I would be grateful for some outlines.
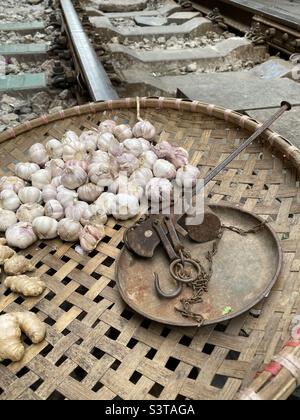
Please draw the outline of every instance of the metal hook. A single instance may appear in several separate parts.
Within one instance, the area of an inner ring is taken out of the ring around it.
[[[178,288],[172,292],[171,293],[167,293],[162,290],[160,284],[159,277],[157,273],[154,273],[155,283],[155,287],[157,292],[159,296],[164,298],[171,299],[175,298],[181,294],[183,287],[182,283],[178,284]]]

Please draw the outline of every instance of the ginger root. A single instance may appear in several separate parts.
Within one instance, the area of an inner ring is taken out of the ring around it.
[[[0,265],[3,265],[7,259],[8,259],[15,255],[15,251],[7,246],[3,245],[0,245]]]
[[[24,357],[25,349],[21,341],[21,332],[25,333],[31,341],[35,344],[39,343],[44,340],[46,333],[46,327],[39,319],[36,315],[30,312],[17,312],[0,316],[0,362],[8,359],[15,362],[19,361]]]
[[[46,288],[46,284],[40,280],[40,277],[29,277],[25,275],[19,275],[17,276],[10,276],[6,278],[4,282],[4,286],[10,289],[14,292],[22,295],[26,297],[35,297],[41,295]]]
[[[20,275],[25,273],[26,272],[35,270],[35,267],[31,264],[30,260],[27,259],[23,256],[19,255],[15,255],[4,262],[4,270],[7,274],[12,275]]]

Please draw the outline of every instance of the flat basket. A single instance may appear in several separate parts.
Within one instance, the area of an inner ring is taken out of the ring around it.
[[[26,356],[20,363],[0,363],[0,400],[54,400],[61,399],[78,400],[109,399],[159,400],[192,399],[285,399],[296,389],[300,369],[299,340],[288,341],[288,354],[292,354],[294,368],[279,354],[290,336],[295,315],[300,314],[300,189],[298,179],[300,152],[286,140],[269,129],[206,187],[206,195],[211,203],[227,202],[259,215],[266,219],[277,233],[283,248],[283,271],[268,297],[253,310],[232,320],[199,328],[169,327],[143,318],[132,311],[122,301],[115,282],[115,262],[121,252],[124,229],[133,222],[120,223],[111,218],[106,227],[106,236],[97,249],[88,256],[82,256],[75,252],[75,245],[57,240],[38,242],[23,252],[36,266],[48,286],[46,292],[39,298],[23,299],[0,286],[0,313],[31,310],[48,326],[47,339],[37,346],[26,341]],[[149,120],[156,126],[160,139],[189,149],[191,164],[200,165],[201,175],[205,176],[211,168],[220,162],[257,128],[258,123],[248,117],[223,108],[198,102],[158,98],[140,98],[141,117]],[[137,99],[130,98],[122,100],[93,103],[69,109],[57,114],[47,115],[0,134],[0,176],[12,174],[16,161],[27,161],[26,152],[32,144],[62,137],[66,130],[73,130],[79,134],[84,130],[95,128],[100,121],[113,117],[119,123],[135,123],[137,115]],[[252,382],[258,371],[264,372]]]

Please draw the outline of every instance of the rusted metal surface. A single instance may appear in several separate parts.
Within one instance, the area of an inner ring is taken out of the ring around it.
[[[204,325],[208,325],[235,317],[245,312],[267,296],[279,275],[282,263],[282,253],[279,241],[273,230],[268,224],[264,224],[258,232],[246,235],[241,235],[231,230],[225,230],[218,246],[218,253],[213,257],[212,268],[213,273],[208,286],[208,292],[204,294],[202,303],[196,303],[194,310],[204,317]],[[155,288],[154,273],[160,274],[160,287],[167,293],[173,293],[177,285],[170,274],[168,257],[163,250],[162,245],[158,246],[152,258],[143,258],[136,255],[125,247],[122,252],[117,263],[116,276],[121,295],[128,305],[137,312],[153,320],[166,324],[182,326],[194,326],[199,325],[193,320],[184,318],[173,308],[180,306],[181,299],[188,299],[191,295],[191,289],[184,286],[181,295],[171,299],[165,299],[158,296]],[[263,222],[263,219],[250,213],[231,206],[212,205],[208,206],[220,219],[224,226],[234,226],[239,229],[248,230]],[[191,253],[193,259],[198,259],[204,267],[208,264],[206,257],[207,253],[212,251],[215,241],[200,244],[185,238],[183,244]]]
[[[221,223],[219,218],[212,212],[207,208],[204,215],[204,219],[202,224],[194,225],[186,225],[185,228],[188,232],[190,238],[194,241],[199,243],[203,243],[211,241],[217,238],[220,233],[221,227]]]

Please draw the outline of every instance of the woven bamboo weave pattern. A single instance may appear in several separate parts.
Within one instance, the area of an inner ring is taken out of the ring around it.
[[[257,371],[277,353],[288,338],[292,317],[300,312],[300,191],[297,172],[300,152],[283,139],[270,132],[251,146],[208,186],[206,191],[209,201],[216,203],[227,201],[267,218],[280,237],[284,253],[284,265],[280,277],[268,298],[253,311],[226,323],[202,328],[172,328],[144,319],[126,307],[120,297],[114,279],[115,262],[122,248],[123,232],[130,223],[118,223],[111,218],[106,227],[106,236],[97,249],[88,256],[81,256],[75,252],[75,245],[55,240],[37,243],[21,253],[32,261],[47,284],[47,289],[41,297],[23,300],[0,285],[0,313],[32,309],[48,327],[47,339],[35,347],[28,342],[26,356],[20,363],[0,363],[0,399],[209,399],[235,399],[241,387],[249,387]],[[160,138],[189,149],[191,163],[201,165],[201,175],[205,175],[255,129],[257,124],[234,113],[224,118],[224,110],[200,104],[150,99],[141,102],[141,116],[155,124]],[[12,173],[16,161],[27,161],[26,151],[34,142],[45,142],[51,138],[60,138],[69,129],[79,132],[96,127],[99,122],[112,117],[120,123],[136,121],[135,101],[126,100],[86,106],[38,122],[10,133],[0,136],[0,176]]]

